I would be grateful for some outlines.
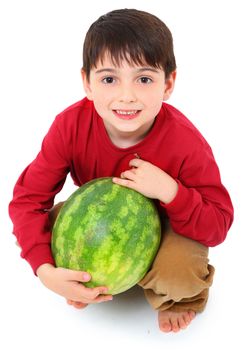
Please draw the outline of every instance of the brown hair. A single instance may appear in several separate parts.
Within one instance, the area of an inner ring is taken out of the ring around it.
[[[134,9],[122,9],[112,11],[98,18],[90,27],[85,37],[83,49],[83,69],[86,73],[88,81],[90,74],[90,70],[95,67],[98,61],[104,58],[105,53],[109,53],[114,64],[120,66],[120,61],[124,59],[130,63],[141,65],[145,63],[155,68],[163,68],[165,73],[165,77],[168,78],[171,72],[176,69],[176,63],[173,48],[173,41],[171,32],[165,24],[158,18],[152,14]]]

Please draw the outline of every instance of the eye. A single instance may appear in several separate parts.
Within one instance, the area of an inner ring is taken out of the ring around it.
[[[111,77],[106,77],[102,79],[102,82],[105,84],[111,84],[116,80],[114,78],[110,76]]]
[[[152,83],[152,79],[149,78],[144,76],[145,77],[142,77],[138,80],[143,84],[148,84]]]

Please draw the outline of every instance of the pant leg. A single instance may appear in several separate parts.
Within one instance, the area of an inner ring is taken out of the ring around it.
[[[58,203],[52,207],[49,211],[49,216],[50,228],[52,229],[54,225],[56,219],[62,206],[63,206],[65,202],[60,202]]]
[[[143,288],[147,300],[154,309],[161,310],[167,310],[178,311],[191,310],[198,312],[203,311],[207,303],[209,288],[212,284],[214,272],[214,267],[208,264],[208,248],[201,244],[195,241],[177,234],[172,229],[168,222],[163,232],[163,236],[160,248],[151,268],[144,278],[138,283]]]

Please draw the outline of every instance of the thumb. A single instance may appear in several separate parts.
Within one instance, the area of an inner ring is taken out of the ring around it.
[[[68,278],[76,281],[82,282],[86,282],[90,280],[91,279],[91,275],[87,272],[83,271],[69,270],[68,271]]]

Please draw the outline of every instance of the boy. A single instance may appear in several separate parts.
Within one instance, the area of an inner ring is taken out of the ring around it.
[[[160,249],[150,270],[140,283],[151,306],[158,311],[159,328],[165,332],[176,332],[186,327],[196,315],[205,308],[208,296],[208,290],[212,283],[214,268],[208,264],[208,247],[218,245],[224,240],[233,220],[233,207],[228,193],[221,182],[219,171],[210,148],[205,139],[186,117],[175,108],[163,102],[169,98],[173,90],[176,76],[176,65],[173,49],[172,35],[166,25],[156,17],[148,13],[131,9],[111,11],[93,23],[88,31],[84,42],[82,75],[84,87],[87,97],[68,108],[56,117],[43,141],[41,150],[34,161],[26,168],[19,178],[14,189],[14,195],[9,207],[10,215],[14,224],[14,233],[22,250],[21,254],[29,263],[44,285],[51,290],[66,298],[68,303],[80,309],[89,304],[111,300],[106,286],[89,289],[81,283],[92,278],[87,272],[74,271],[55,267],[50,247],[51,228],[58,211],[57,207],[52,211],[55,195],[61,190],[69,171],[77,187],[97,177],[112,176],[115,183],[132,188],[157,202],[163,223],[163,238]]]

